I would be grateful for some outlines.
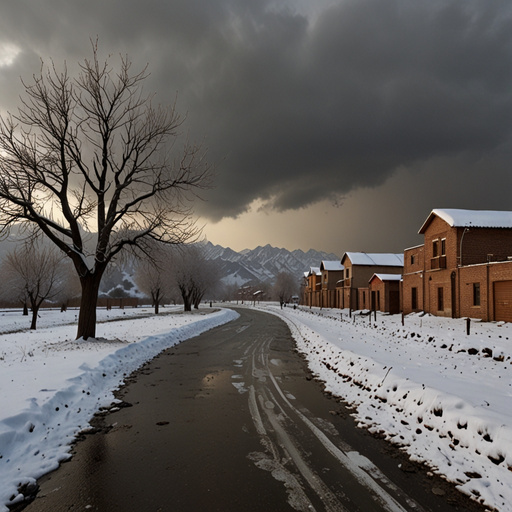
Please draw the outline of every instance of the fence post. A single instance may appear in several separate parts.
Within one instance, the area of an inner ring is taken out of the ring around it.
[[[469,317],[467,318],[466,319],[466,334],[469,335],[470,335],[470,323],[471,321]]]

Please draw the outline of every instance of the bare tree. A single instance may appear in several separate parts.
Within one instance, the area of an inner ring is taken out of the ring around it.
[[[141,88],[148,75],[146,69],[133,73],[129,59],[122,56],[116,71],[110,66],[109,59],[99,61],[97,45],[93,44],[92,60],[85,59],[76,78],[69,76],[66,66],[60,72],[54,63],[48,67],[43,64],[40,72],[30,84],[23,82],[25,93],[17,113],[3,117],[0,122],[0,231],[8,230],[11,225],[22,222],[35,226],[71,259],[81,282],[81,304],[76,338],[94,337],[96,330],[96,305],[101,279],[109,263],[125,249],[138,247],[144,250],[149,239],[171,244],[180,244],[197,238],[198,230],[191,218],[191,201],[199,189],[208,185],[209,170],[200,147],[186,143],[178,147],[179,130],[183,122],[174,105],[170,108],[156,107]]]
[[[184,305],[184,311],[191,311],[193,305],[196,310],[197,309],[206,293],[213,292],[219,280],[219,274],[218,267],[213,261],[205,259],[200,245],[190,245],[177,250],[173,261],[174,265],[173,270],[173,279],[175,286],[179,289]]]
[[[294,277],[292,274],[285,272],[280,272],[276,277],[274,288],[274,292],[277,296],[279,300],[282,309],[284,303],[288,302],[297,289],[297,285]]]
[[[220,275],[218,264],[214,261],[205,259],[204,256],[200,255],[200,259],[196,260],[195,287],[193,297],[193,304],[195,309],[198,309],[201,302],[207,293],[211,294],[215,293],[219,283]]]
[[[155,309],[155,314],[159,314],[159,307],[165,296],[170,296],[171,282],[170,270],[172,266],[173,255],[169,247],[161,244],[154,244],[151,254],[151,258],[147,258],[139,259],[135,274],[135,282],[141,291],[151,297],[152,303]]]
[[[32,316],[30,329],[36,329],[39,310],[43,302],[53,298],[60,290],[63,284],[63,274],[60,266],[63,256],[53,247],[43,247],[37,243],[25,243],[7,254],[2,266],[2,273],[4,281],[19,297],[24,297],[30,306],[32,312]]]

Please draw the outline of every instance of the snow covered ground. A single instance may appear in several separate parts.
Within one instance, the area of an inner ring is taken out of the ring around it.
[[[152,308],[98,310],[98,323],[96,340],[75,341],[77,311],[41,311],[37,331],[12,332],[29,327],[29,319],[16,312],[0,311],[0,511],[8,510],[6,505],[23,499],[23,495],[17,490],[25,488],[28,494],[36,479],[57,467],[60,462],[69,458],[70,444],[78,432],[87,428],[91,417],[99,408],[110,406],[115,400],[113,393],[123,382],[125,377],[164,349],[216,326],[228,322],[238,315],[231,310],[222,310],[208,314],[178,314],[179,308],[172,314],[152,315]],[[162,312],[169,312],[171,308],[164,308]]]
[[[415,460],[428,463],[435,472],[456,483],[461,490],[489,507],[503,512],[512,510],[512,324],[471,321],[470,336],[466,334],[466,319],[455,320],[415,314],[406,316],[402,327],[401,316],[377,314],[377,318],[355,314],[350,319],[348,310],[294,308],[264,305],[259,308],[278,315],[288,323],[300,351],[306,355],[311,369],[325,382],[327,391],[342,398],[354,407],[354,414],[360,425],[382,434],[390,441],[399,445]]]
[[[307,356],[311,368],[326,384],[327,390],[351,403],[360,425],[382,434],[408,452],[413,459],[426,462],[438,473],[457,483],[463,492],[502,512],[512,511],[512,324],[471,322],[471,335],[466,335],[466,321],[409,314],[402,327],[400,316],[378,315],[376,320],[368,316],[354,315],[350,319],[347,311],[280,307],[273,304],[262,304],[256,308],[281,316],[289,325],[300,350]],[[153,316],[149,307],[123,310],[99,311],[99,319],[110,321],[98,325],[98,340],[74,341],[77,312],[42,311],[38,331],[11,332],[28,326],[28,319],[19,312],[0,312],[0,511],[7,510],[4,505],[23,498],[18,492],[19,485],[28,485],[69,457],[70,444],[76,433],[88,426],[89,418],[101,407],[108,407],[115,401],[113,393],[130,373],[165,348],[236,317],[236,312],[225,310],[211,314],[176,314]]]

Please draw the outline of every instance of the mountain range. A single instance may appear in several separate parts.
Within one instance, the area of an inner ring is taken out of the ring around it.
[[[218,245],[214,245],[210,242],[204,242],[204,253],[207,259],[218,261],[222,280],[224,284],[239,285],[260,282],[272,282],[280,272],[287,272],[300,278],[305,271],[309,271],[310,267],[319,267],[322,260],[337,260],[341,258],[334,254],[311,249],[306,252],[299,250],[290,251],[283,248],[277,248],[270,245],[259,246],[251,250],[247,249],[239,252]]]
[[[259,246],[252,250],[246,249],[240,252],[207,242],[200,242],[205,259],[215,261],[218,265],[221,283],[227,286],[242,286],[263,283],[273,284],[276,277],[280,272],[286,272],[296,276],[298,283],[302,275],[312,267],[319,267],[322,260],[341,260],[337,255],[311,249],[306,252],[299,250],[290,251],[283,248],[276,248],[269,245]],[[133,279],[134,266],[126,262],[120,267],[114,265],[104,277],[100,290],[104,296],[142,296]]]

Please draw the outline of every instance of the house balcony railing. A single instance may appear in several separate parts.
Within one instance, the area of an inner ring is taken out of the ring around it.
[[[440,256],[431,259],[431,268],[432,270],[439,269],[445,269],[447,268],[446,263],[446,256]]]

